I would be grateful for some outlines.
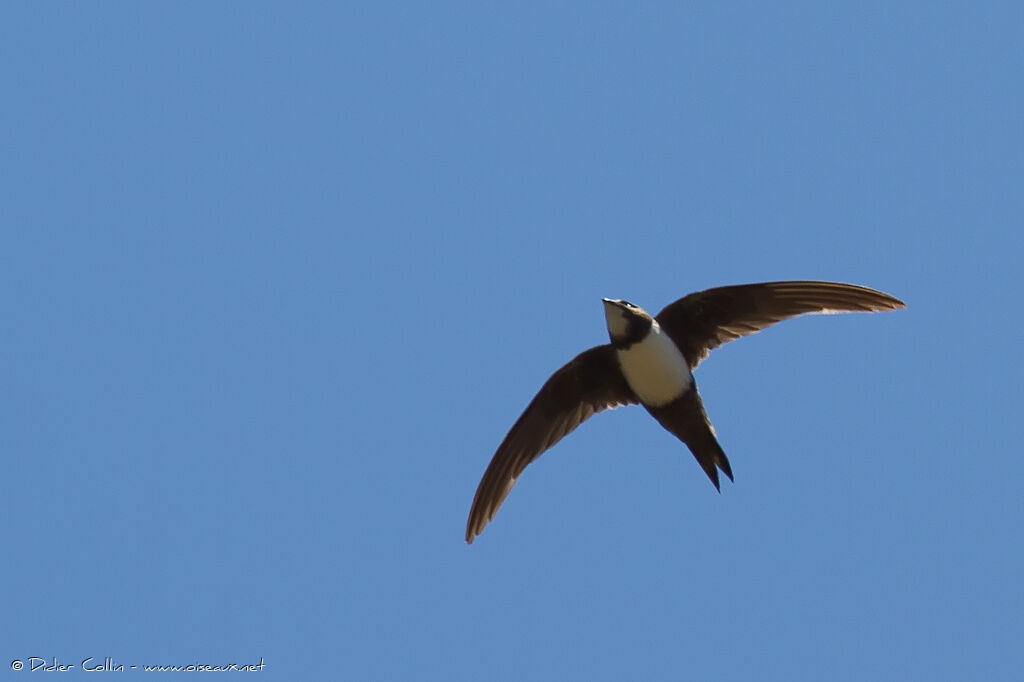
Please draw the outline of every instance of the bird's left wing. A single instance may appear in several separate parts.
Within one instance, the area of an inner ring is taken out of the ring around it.
[[[785,319],[807,313],[862,312],[888,311],[906,307],[902,301],[886,293],[858,285],[824,281],[782,281],[720,287],[693,293],[665,307],[656,317],[659,324],[679,346],[692,370],[714,349],[727,342],[758,331]]]
[[[471,543],[493,517],[526,466],[593,415],[606,409],[639,402],[621,372],[614,348],[610,345],[601,345],[583,352],[553,374],[543,386],[510,430],[495,453],[482,478],[472,504],[466,530],[466,542]]]

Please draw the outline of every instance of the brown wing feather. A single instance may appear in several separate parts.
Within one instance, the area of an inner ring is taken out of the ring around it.
[[[886,311],[906,307],[902,301],[883,292],[852,284],[818,281],[787,281],[719,287],[691,294],[667,306],[656,317],[659,324],[677,342],[692,370],[713,349],[724,343],[761,330],[782,320],[805,313]]]
[[[638,402],[620,371],[614,349],[609,345],[602,345],[583,352],[552,375],[512,427],[495,453],[482,478],[473,501],[467,524],[466,539],[470,544],[492,518],[527,465],[594,414],[607,409]]]

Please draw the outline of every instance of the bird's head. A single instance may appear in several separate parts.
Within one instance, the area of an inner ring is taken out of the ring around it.
[[[652,316],[638,306],[624,300],[603,298],[603,300],[609,337],[613,345],[617,348],[627,348],[631,345],[643,339],[648,333],[654,323]]]

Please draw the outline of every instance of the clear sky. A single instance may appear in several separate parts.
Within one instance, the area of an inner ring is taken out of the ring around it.
[[[1024,669],[1021,255],[1024,251],[1024,4],[950,3],[859,3],[133,3],[4,3],[0,11],[0,311],[0,426],[4,487],[0,511],[4,596],[0,632],[3,678],[26,679],[30,656],[73,666],[110,656],[116,666],[266,664],[260,679],[419,680],[1011,680]],[[717,494],[687,450],[636,406],[599,415],[528,468],[494,521],[472,547],[462,539],[473,492],[497,444],[549,374],[582,349],[607,341],[601,297],[626,298],[654,311],[695,289],[771,279],[828,279],[872,285],[907,301],[899,313],[799,318],[716,350],[695,375],[736,477]]]

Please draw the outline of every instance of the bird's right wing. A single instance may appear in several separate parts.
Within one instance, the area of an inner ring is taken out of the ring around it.
[[[470,544],[492,518],[527,465],[594,414],[607,409],[639,402],[622,375],[614,348],[610,345],[601,345],[583,352],[553,374],[544,385],[512,427],[495,453],[481,480],[472,504],[467,524],[466,541]]]

